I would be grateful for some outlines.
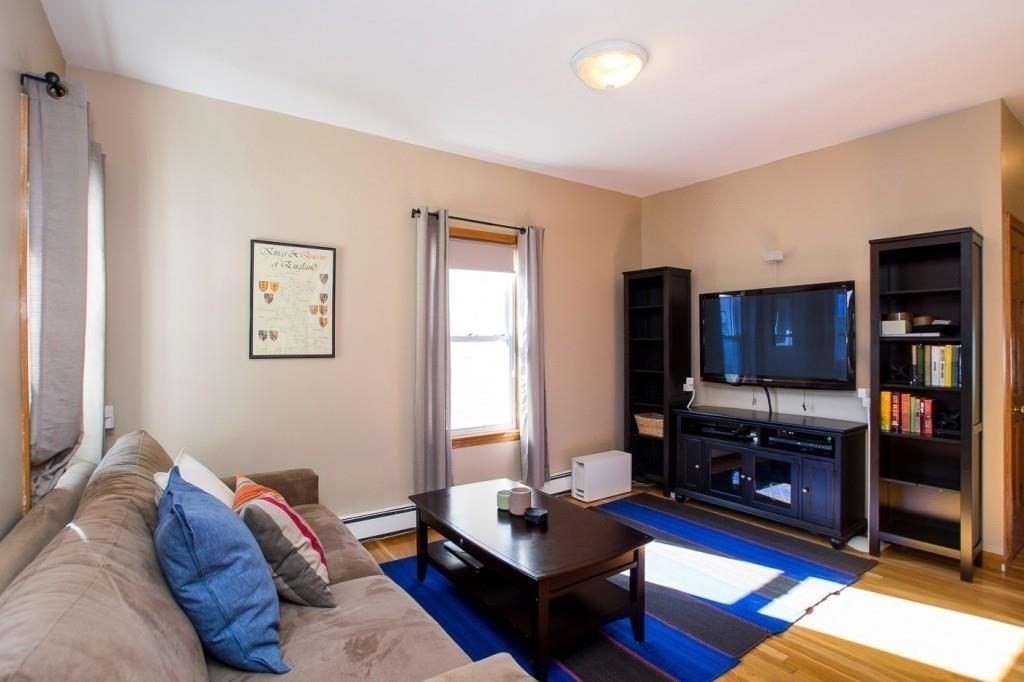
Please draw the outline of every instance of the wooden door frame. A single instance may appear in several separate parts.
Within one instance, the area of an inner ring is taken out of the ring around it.
[[[1015,216],[1008,212],[1004,212],[1002,241],[1003,247],[1002,275],[1004,332],[1004,394],[1003,398],[1004,414],[1004,484],[1003,488],[1004,500],[1004,530],[1003,571],[1007,569],[1017,553],[1013,552],[1013,516],[1012,503],[1013,497],[1012,424],[1013,393],[1009,373],[1012,363],[1012,338],[1013,334],[1012,315],[1012,272],[1011,249],[1012,230],[1017,230],[1024,236],[1024,224]]]

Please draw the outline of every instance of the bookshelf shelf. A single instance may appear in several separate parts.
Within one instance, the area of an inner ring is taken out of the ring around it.
[[[930,489],[946,493],[957,493],[960,491],[955,487],[951,487],[943,481],[931,482],[911,481],[893,477],[881,476],[880,480],[891,484]]]
[[[960,287],[941,287],[937,288],[907,289],[897,289],[880,292],[880,296],[886,297],[905,296],[914,296],[930,294],[956,294],[961,292]]]
[[[911,343],[929,345],[959,344],[962,339],[958,336],[928,336],[896,335],[879,335],[880,341],[890,343]]]
[[[884,438],[909,439],[919,440],[941,444],[946,444],[959,445],[961,440],[942,436],[930,436],[916,433],[880,431],[879,435]]]
[[[960,523],[955,520],[949,520],[905,511],[893,508],[882,508],[879,533],[882,541],[898,544],[953,558],[960,558]]]
[[[958,387],[930,386],[916,384],[893,382],[880,383],[880,389],[900,392],[945,393],[958,393],[962,389]]]
[[[632,454],[633,478],[656,484],[668,495],[673,461],[669,439],[640,435],[635,420],[635,414],[646,413],[662,414],[665,420],[664,433],[670,434],[668,421],[673,408],[681,407],[687,397],[682,389],[686,377],[691,376],[690,270],[665,267],[623,273],[625,334],[624,361],[625,369],[624,449]]]
[[[981,236],[970,227],[871,241],[871,388],[874,406],[871,417],[869,504],[869,549],[876,557],[883,541],[959,559],[961,580],[970,581],[980,554],[981,538],[980,513],[980,370],[973,366],[981,327]],[[950,320],[959,336],[881,336],[879,327],[884,315],[899,312]],[[933,428],[944,433],[940,436],[918,433],[930,408]],[[887,419],[896,419],[903,432],[882,428]],[[958,386],[926,385],[921,381],[944,382]],[[928,347],[953,346],[944,353]],[[883,390],[890,399],[883,402]]]

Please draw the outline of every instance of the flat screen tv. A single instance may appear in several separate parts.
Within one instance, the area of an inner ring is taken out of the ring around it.
[[[848,281],[741,291],[700,294],[700,315],[701,337],[700,359],[702,380],[738,385],[776,386],[780,387],[847,390],[855,387],[855,361],[854,282]]]

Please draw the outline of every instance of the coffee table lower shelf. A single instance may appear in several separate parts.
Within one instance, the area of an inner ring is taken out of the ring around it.
[[[512,629],[519,636],[531,643],[534,637],[534,619],[536,595],[531,593],[529,582],[513,574],[500,575],[486,567],[476,570],[454,556],[444,548],[444,541],[429,543],[427,550],[430,565],[453,582],[457,587]],[[580,584],[552,599],[550,603],[550,637],[552,650],[564,646],[592,633],[604,624],[631,616],[631,604],[628,590],[618,586],[605,579],[593,579]]]

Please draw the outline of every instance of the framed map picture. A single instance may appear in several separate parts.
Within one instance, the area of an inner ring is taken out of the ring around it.
[[[257,240],[251,240],[249,354],[249,358],[333,358],[335,354],[335,298],[336,248]]]

